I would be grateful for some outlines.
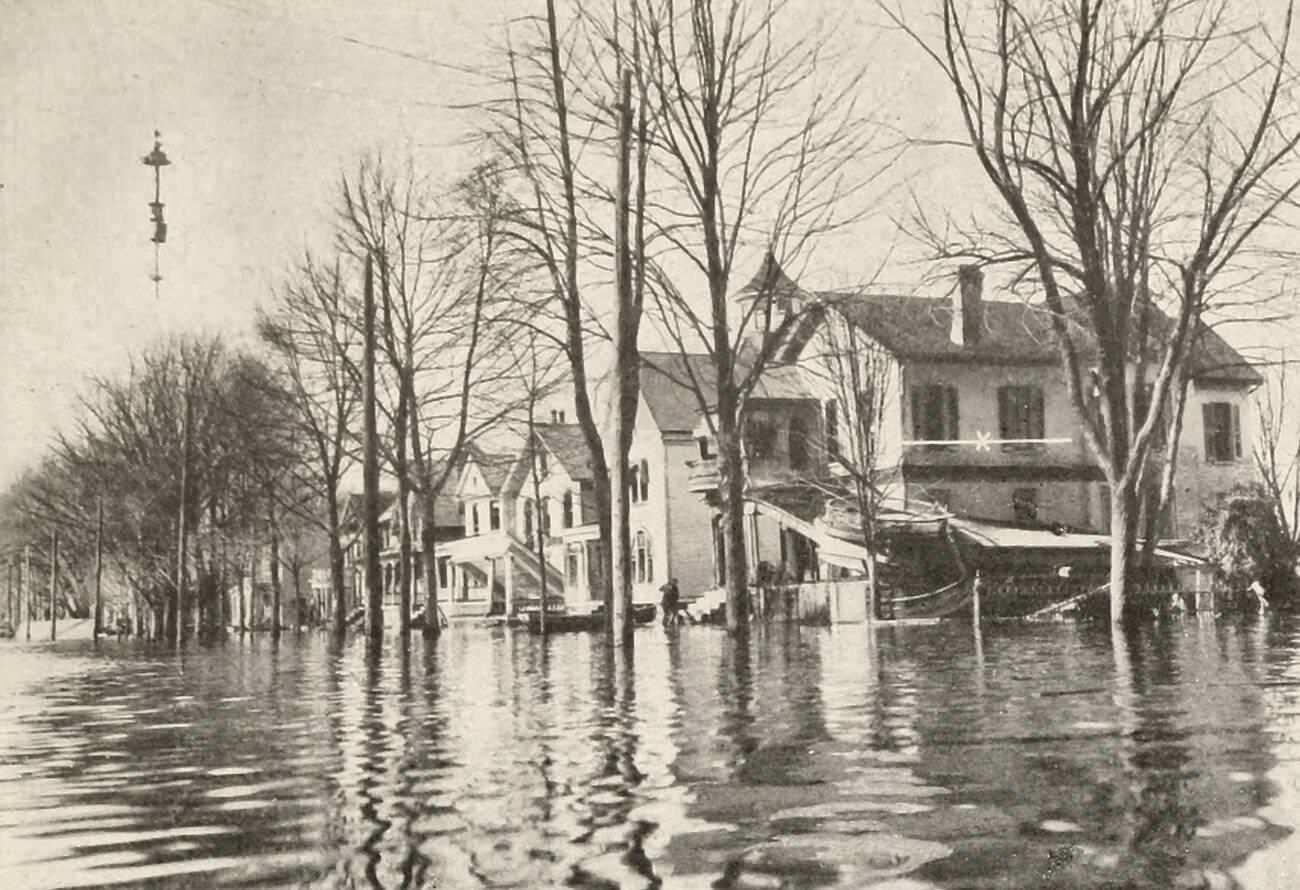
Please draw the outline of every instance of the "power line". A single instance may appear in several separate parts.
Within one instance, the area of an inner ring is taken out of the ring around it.
[[[253,18],[286,22],[295,26],[350,45],[379,52],[396,57],[463,74],[475,74],[474,69],[466,66],[445,62],[432,57],[347,34],[341,34],[323,27],[293,19],[285,15],[250,9],[228,0],[201,0],[227,11]]]

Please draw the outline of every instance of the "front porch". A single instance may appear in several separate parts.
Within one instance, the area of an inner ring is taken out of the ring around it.
[[[448,544],[442,549],[454,568],[456,579],[445,607],[450,618],[469,615],[513,617],[539,608],[544,590],[548,610],[581,608],[592,600],[591,591],[600,589],[598,574],[603,564],[598,557],[598,529],[585,527],[567,530],[563,536],[548,539],[543,546],[544,562],[539,558],[536,543],[523,540],[505,531],[468,537]]]

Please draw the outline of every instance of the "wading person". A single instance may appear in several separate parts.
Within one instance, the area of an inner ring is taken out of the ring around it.
[[[676,579],[674,578],[660,587],[662,594],[661,604],[662,620],[665,626],[675,623],[683,618],[680,600],[680,593]]]

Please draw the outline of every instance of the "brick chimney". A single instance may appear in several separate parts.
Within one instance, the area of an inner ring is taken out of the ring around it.
[[[973,346],[979,343],[983,329],[982,285],[983,277],[981,269],[974,265],[964,265],[959,268],[959,284],[953,296],[953,300],[950,339],[956,346]]]

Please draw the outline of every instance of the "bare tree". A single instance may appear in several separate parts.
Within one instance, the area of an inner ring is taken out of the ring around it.
[[[342,479],[349,465],[350,438],[359,403],[358,371],[355,359],[357,326],[351,322],[353,308],[337,264],[323,269],[309,253],[292,280],[285,285],[273,309],[259,316],[258,331],[276,357],[287,397],[282,420],[302,444],[302,459],[291,468],[299,487],[312,495],[297,502],[307,508],[297,511],[302,520],[315,523],[327,537],[335,632],[341,634],[346,628],[346,583],[344,574]]]
[[[895,359],[885,348],[863,333],[856,323],[843,312],[842,301],[853,298],[830,299],[813,311],[820,313],[818,347],[801,354],[801,366],[822,380],[832,394],[821,447],[828,463],[833,462],[844,472],[850,487],[850,514],[855,515],[867,555],[863,567],[867,580],[867,615],[878,618],[878,585],[876,560],[880,550],[880,517],[885,500],[900,481],[897,453],[890,454],[885,425],[889,407],[898,403],[900,385]]]
[[[907,21],[899,6],[889,15],[913,36],[946,75],[962,116],[966,140],[999,198],[996,220],[969,228],[923,227],[938,255],[1012,267],[1015,282],[1031,282],[1049,311],[1074,412],[1111,492],[1110,612],[1113,623],[1121,621],[1138,523],[1138,502],[1157,427],[1184,390],[1187,360],[1204,314],[1230,305],[1240,313],[1260,293],[1261,257],[1277,257],[1284,242],[1275,237],[1300,185],[1296,154],[1300,131],[1290,100],[1293,78],[1288,55],[1293,12],[1289,2],[1279,29],[1238,20],[1239,11],[1226,1],[1155,0],[1135,6],[1098,0],[1020,3],[995,0],[991,16],[978,16],[956,0],[938,0],[941,34],[932,40]],[[1136,411],[1135,384],[1153,386],[1143,411]]]
[[[638,340],[645,289],[647,163],[651,145],[647,104],[639,88],[634,101],[631,70],[641,62],[639,35],[595,14],[592,8],[576,5],[568,23],[562,27],[554,0],[547,0],[545,15],[522,20],[512,32],[525,38],[522,49],[507,48],[508,72],[503,81],[506,95],[493,107],[496,120],[488,136],[518,179],[518,195],[505,235],[524,267],[535,271],[538,292],[521,292],[529,314],[519,322],[564,354],[573,385],[575,417],[587,445],[594,477],[597,520],[612,587],[605,592],[611,625],[619,644],[631,638],[626,504],[620,500],[639,392]],[[602,419],[593,403],[593,345],[608,340],[615,358],[611,441],[606,445]],[[602,65],[610,45],[617,64],[612,72]],[[595,308],[602,303],[615,307],[608,323]],[[606,287],[613,292],[612,299],[595,296]]]
[[[661,324],[682,354],[705,352],[712,378],[683,380],[695,393],[718,447],[727,583],[727,624],[735,632],[747,620],[747,578],[743,529],[744,468],[742,431],[745,403],[798,319],[800,293],[780,267],[804,260],[814,241],[861,216],[860,195],[881,167],[872,143],[877,132],[857,104],[863,70],[825,64],[832,41],[796,21],[797,11],[783,2],[766,3],[657,0],[636,6],[633,22],[644,59],[635,70],[649,109],[649,128],[653,142],[648,224],[654,239],[669,246],[656,254],[650,272]],[[766,258],[747,288],[748,303],[733,305],[735,263]],[[708,300],[702,308],[695,298],[701,292]]]
[[[1288,364],[1283,360],[1255,400],[1257,431],[1253,457],[1263,487],[1276,514],[1283,536],[1293,549],[1300,549],[1300,438],[1287,411],[1288,397]]]

